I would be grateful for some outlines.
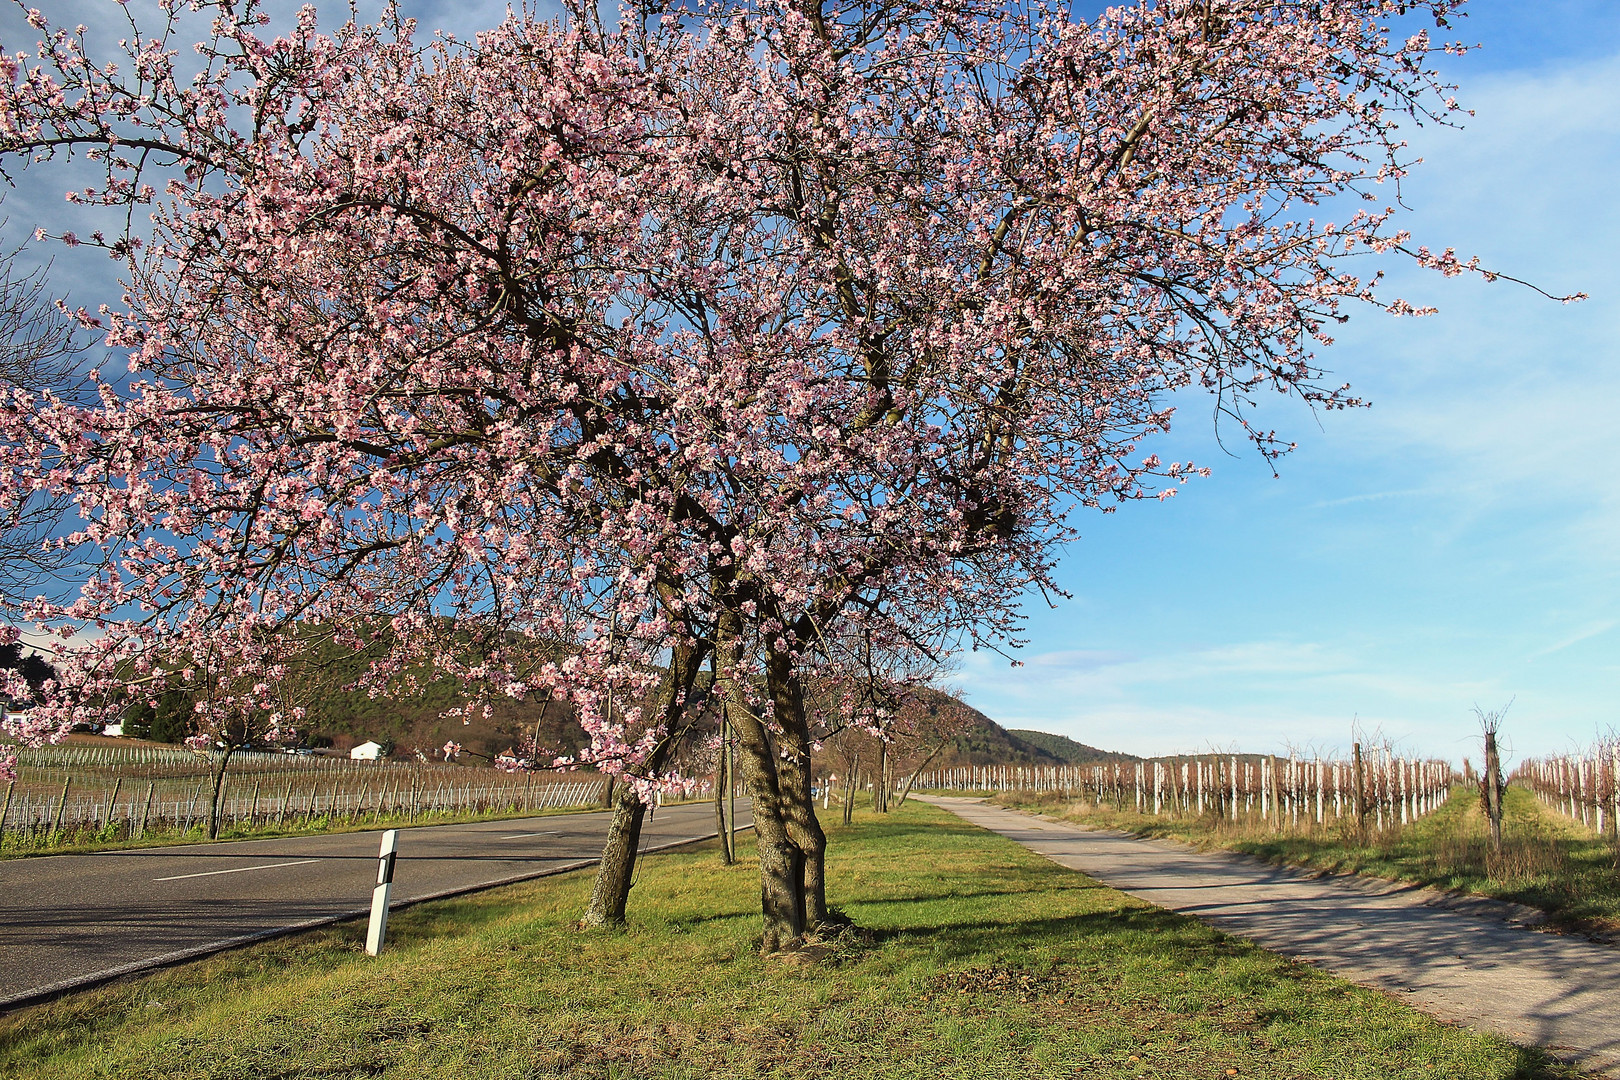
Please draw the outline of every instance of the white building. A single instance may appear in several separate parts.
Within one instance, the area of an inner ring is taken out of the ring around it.
[[[379,760],[383,755],[383,746],[375,741],[368,741],[358,745],[351,749],[350,754],[351,759],[358,760]]]

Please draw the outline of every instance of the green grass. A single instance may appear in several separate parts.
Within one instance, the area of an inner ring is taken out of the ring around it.
[[[851,829],[832,827],[831,899],[862,928],[827,943],[815,958],[758,957],[758,880],[752,864],[723,868],[712,850],[650,857],[640,869],[627,930],[583,935],[572,927],[591,885],[588,874],[569,875],[412,908],[396,915],[381,959],[360,953],[361,926],[351,925],[249,948],[0,1018],[0,1074],[17,1078],[503,1078],[694,1080],[698,1078],[1219,1078],[1545,1078],[1573,1076],[1540,1053],[1431,1019],[1383,995],[1344,983],[1120,894],[930,807],[910,804],[882,821],[863,814]]]
[[[1474,789],[1459,785],[1439,811],[1406,827],[1359,839],[1353,828],[1333,826],[1276,834],[1260,823],[1219,821],[1212,815],[1185,818],[1157,817],[1066,803],[1049,795],[1038,797],[1010,794],[996,798],[1010,806],[1039,810],[1090,825],[1248,853],[1269,861],[1347,873],[1361,873],[1502,899],[1541,909],[1555,925],[1606,934],[1620,932],[1620,883],[1615,845],[1586,827],[1544,808],[1525,788],[1508,787],[1504,801],[1504,849],[1499,856],[1489,849],[1487,825]]]

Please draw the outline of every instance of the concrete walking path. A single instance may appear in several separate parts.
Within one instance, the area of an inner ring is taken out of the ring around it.
[[[1354,982],[1382,989],[1431,1015],[1492,1031],[1521,1044],[1538,1045],[1586,1070],[1620,1078],[1620,950],[1584,939],[1537,932],[1507,921],[1513,905],[1463,902],[1429,889],[1365,878],[1323,877],[1228,852],[1197,852],[1183,846],[1050,821],[965,798],[927,797],[926,801],[950,810],[967,821],[1014,840],[1056,862],[1155,905],[1195,917],[1216,928]]]

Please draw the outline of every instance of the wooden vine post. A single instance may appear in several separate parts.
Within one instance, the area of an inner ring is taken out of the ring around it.
[[[49,835],[49,842],[54,843],[60,830],[71,781],[71,774],[64,776],[64,784],[57,805]]]
[[[1282,831],[1283,817],[1283,810],[1277,757],[1268,754],[1268,767],[1273,831],[1278,832]]]
[[[155,791],[155,782],[150,780],[138,826],[134,832],[136,840],[142,838],[144,834],[150,814]]]
[[[1365,837],[1366,831],[1366,778],[1361,743],[1355,742],[1353,749],[1353,772],[1352,781],[1353,789],[1352,796],[1354,815],[1358,836]]]

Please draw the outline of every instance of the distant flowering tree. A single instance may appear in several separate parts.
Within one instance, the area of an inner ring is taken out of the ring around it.
[[[946,642],[915,637],[878,636],[871,626],[860,626],[836,637],[825,637],[817,644],[821,670],[809,683],[813,733],[816,743],[834,742],[847,782],[852,784],[864,750],[872,750],[873,810],[888,813],[894,778],[892,752],[901,741],[910,742],[937,727],[938,698],[951,699],[937,686],[951,670]],[[848,825],[852,810],[846,798],[844,818]],[[934,739],[936,754],[947,739]]]
[[[1288,448],[1248,414],[1265,388],[1332,410],[1357,403],[1311,360],[1347,300],[1386,303],[1344,261],[1365,252],[1400,252],[1450,275],[1476,266],[1409,245],[1373,192],[1406,168],[1396,122],[1440,120],[1458,108],[1431,71],[1428,33],[1395,36],[1387,20],[1420,11],[1446,26],[1451,0],[1140,0],[1085,22],[1048,3],[715,2],[691,11],[643,2],[610,30],[582,3],[561,26],[515,17],[472,42],[412,43],[413,25],[394,16],[321,34],[312,8],[272,39],[260,3],[216,1],[196,77],[177,68],[178,3],[155,34],[132,29],[121,65],[87,57],[83,36],[32,16],[43,37],[35,58],[0,57],[0,152],[16,160],[83,151],[106,166],[105,182],[69,198],[118,208],[152,205],[152,233],[84,236],[128,265],[126,302],[83,317],[129,358],[129,373],[104,373],[95,405],[15,392],[0,415],[6,499],[39,489],[76,499],[82,519],[71,543],[104,553],[75,603],[35,603],[28,616],[65,634],[93,623],[98,633],[58,648],[62,687],[31,732],[93,709],[130,672],[159,686],[163,650],[207,648],[249,686],[304,625],[358,651],[382,622],[392,635],[368,676],[379,683],[419,668],[515,698],[539,692],[570,702],[593,742],[585,757],[624,777],[589,922],[620,918],[648,793],[679,781],[674,735],[689,723],[704,667],[738,737],[760,848],[766,949],[781,948],[826,916],[823,836],[811,803],[806,687],[828,638],[856,629],[900,640],[941,632],[979,642],[1015,633],[1019,596],[1051,581],[1071,511],[1169,493],[1197,468],[1141,452],[1140,440],[1170,425],[1169,393],[1200,386],[1269,459]],[[1309,207],[1350,192],[1370,200],[1338,222],[1317,221]]]

